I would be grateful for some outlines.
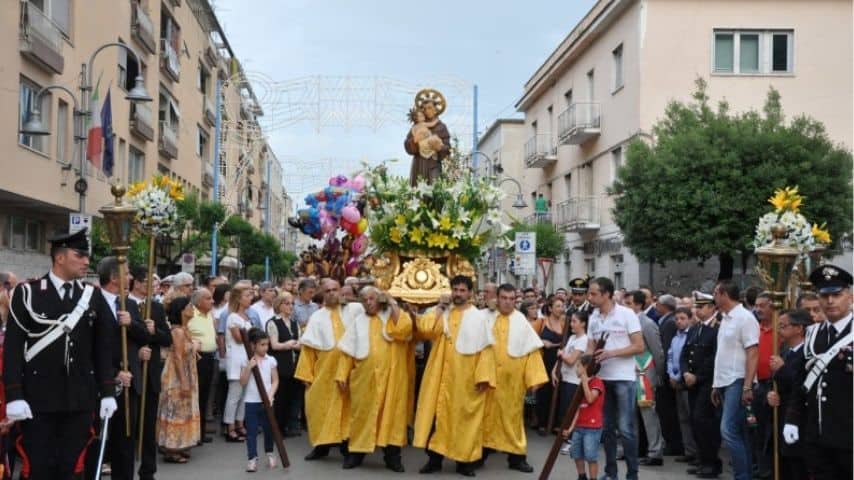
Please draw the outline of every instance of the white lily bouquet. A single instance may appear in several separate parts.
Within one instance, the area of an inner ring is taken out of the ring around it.
[[[136,218],[141,230],[147,234],[157,236],[170,232],[178,220],[178,214],[176,201],[183,200],[184,196],[182,186],[178,182],[159,175],[152,178],[150,182],[141,182],[131,185],[128,191],[128,195],[131,203],[138,211]]]

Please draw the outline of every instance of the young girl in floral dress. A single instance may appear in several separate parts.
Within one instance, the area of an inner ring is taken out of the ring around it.
[[[198,378],[196,366],[196,353],[199,347],[191,338],[186,326],[195,313],[188,297],[178,297],[172,300],[169,310],[169,319],[172,326],[172,346],[165,362],[161,380],[162,384],[159,403],[157,436],[158,444],[166,452],[165,461],[171,463],[186,463],[189,456],[189,449],[199,443],[200,433],[200,414],[198,404]]]

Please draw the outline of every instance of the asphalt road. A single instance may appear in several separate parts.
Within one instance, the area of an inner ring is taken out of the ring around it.
[[[302,459],[311,450],[305,435],[301,437],[287,439],[286,446],[292,465],[287,469],[277,468],[273,470],[267,469],[263,455],[257,473],[246,473],[246,450],[244,444],[225,443],[221,436],[217,436],[212,443],[193,449],[191,461],[182,465],[159,463],[157,477],[161,480],[166,479],[209,480],[251,478],[268,479],[276,478],[361,480],[366,479],[389,479],[414,476],[426,480],[433,478],[464,478],[454,473],[454,463],[446,460],[442,474],[419,475],[418,470],[426,460],[425,451],[409,447],[404,449],[403,456],[406,473],[399,474],[384,469],[381,450],[369,456],[360,468],[345,471],[341,469],[342,458],[335,450],[324,460],[307,462]],[[490,457],[485,467],[477,472],[477,479],[536,479],[550,447],[551,437],[541,437],[529,430],[528,462],[536,469],[535,473],[525,474],[507,469],[505,457],[501,455],[494,455]],[[685,473],[686,465],[672,461],[674,457],[665,457],[664,467],[641,467],[640,480],[661,480],[696,479]],[[574,464],[568,456],[561,455],[550,479],[573,480],[577,478]],[[625,463],[619,462],[621,480],[625,473]],[[604,452],[600,456],[600,476],[604,467]],[[719,479],[731,480],[731,472],[727,471]],[[263,451],[262,436],[259,436],[259,450]]]

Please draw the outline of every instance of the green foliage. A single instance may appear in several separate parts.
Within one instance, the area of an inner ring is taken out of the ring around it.
[[[715,110],[710,107],[705,81],[698,78],[692,103],[671,102],[666,108],[664,118],[655,125],[653,146],[638,140],[629,145],[625,163],[609,193],[616,195],[614,218],[625,236],[625,243],[640,260],[647,261],[689,260],[752,253],[751,244],[759,217],[770,209],[767,200],[778,187],[798,186],[806,201],[802,213],[813,223],[827,222],[834,242],[852,228],[852,156],[850,151],[833,144],[821,123],[803,115],[785,124],[779,93],[771,87],[762,112],[731,113],[726,102],[720,102]]]
[[[246,276],[250,279],[256,282],[263,281],[264,279],[265,266],[262,264],[252,264],[247,267],[246,272]]]
[[[536,256],[542,258],[555,258],[563,252],[565,242],[564,237],[561,233],[557,231],[552,223],[538,223],[530,224],[516,223],[508,234],[509,241],[513,241],[516,232],[536,232]]]

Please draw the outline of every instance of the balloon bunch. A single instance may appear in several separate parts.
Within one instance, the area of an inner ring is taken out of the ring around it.
[[[327,239],[323,250],[314,253],[318,260],[322,259],[331,264],[327,270],[333,269],[336,263],[340,262],[340,269],[347,275],[356,275],[360,268],[359,258],[367,248],[368,240],[365,234],[369,225],[365,212],[367,202],[363,195],[366,185],[366,179],[361,175],[356,175],[352,179],[340,174],[329,179],[328,186],[317,192],[305,196],[306,207],[297,211],[297,216],[288,219],[289,224],[315,239]],[[337,235],[339,229],[345,233],[344,239],[339,242]],[[322,262],[312,261],[316,266]],[[330,276],[334,272],[326,271]]]

